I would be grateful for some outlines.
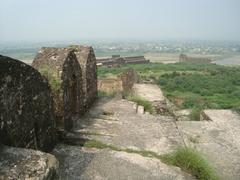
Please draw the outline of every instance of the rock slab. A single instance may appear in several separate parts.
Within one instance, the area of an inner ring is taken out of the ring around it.
[[[17,179],[20,180],[49,180],[58,179],[58,171],[59,165],[58,161],[54,156],[50,154],[28,149],[20,148],[16,148],[5,146],[0,145],[0,180],[13,180]]]

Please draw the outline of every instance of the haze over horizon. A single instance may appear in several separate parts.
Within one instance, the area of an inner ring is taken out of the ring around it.
[[[83,39],[102,40],[120,39],[133,40],[148,40],[146,39],[156,40],[161,39],[214,40],[240,41],[240,25],[239,21],[240,17],[240,0],[204,0],[200,1],[184,0],[173,0],[169,1],[165,0],[123,0],[119,1],[107,0],[97,1],[99,0],[88,0],[90,1],[76,0],[60,1],[54,0],[50,1],[46,0],[39,1],[25,0],[20,1],[16,0],[2,0],[0,3],[0,36],[1,42],[18,41],[66,41]]]

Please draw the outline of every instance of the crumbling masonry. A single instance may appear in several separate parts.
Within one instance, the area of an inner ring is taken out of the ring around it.
[[[0,55],[0,143],[11,146],[38,149],[45,151],[49,150],[54,146],[56,138],[55,135],[55,122],[51,97],[50,88],[46,80],[42,77],[40,73],[30,66],[17,60]]]
[[[78,61],[81,67],[82,71],[83,85],[84,97],[84,103],[85,109],[87,109],[92,105],[94,101],[97,97],[97,72],[96,59],[93,48],[89,46],[86,46],[75,45],[70,47],[72,49],[73,49],[76,55]]]
[[[72,116],[77,113],[82,114],[84,111],[83,105],[84,101],[84,96],[82,86],[82,72],[81,68],[73,51],[73,50],[66,48],[41,48],[34,60],[32,66],[37,69],[43,76],[47,78],[51,87],[54,99],[54,110],[57,117],[57,125],[60,129],[64,129],[69,130],[72,128],[73,124]]]

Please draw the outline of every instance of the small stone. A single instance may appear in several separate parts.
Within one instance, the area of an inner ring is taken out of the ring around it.
[[[138,114],[144,114],[144,107],[142,106],[138,106],[137,111]]]

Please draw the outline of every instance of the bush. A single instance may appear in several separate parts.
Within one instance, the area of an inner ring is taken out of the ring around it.
[[[113,97],[118,93],[114,92],[108,93],[109,92],[102,91],[98,91],[98,97]]]
[[[51,69],[47,67],[42,67],[44,68],[39,69],[39,71],[41,74],[43,76],[48,79],[49,84],[52,90],[55,91],[60,91],[61,89],[61,81],[57,76]]]
[[[203,180],[215,180],[219,179],[216,175],[213,169],[209,163],[204,159],[200,153],[193,149],[189,148],[178,148],[176,151],[176,152],[170,154],[164,155],[161,156],[161,160],[165,163],[171,165],[177,166],[181,168],[183,170],[190,173],[198,179]]]
[[[131,95],[126,98],[130,101],[131,101],[135,102],[139,105],[143,106],[145,111],[147,111],[152,114],[154,114],[154,108],[151,102],[148,101],[138,96]]]
[[[198,121],[200,120],[200,115],[202,111],[202,109],[198,107],[194,107],[191,112],[189,116],[191,120]]]

